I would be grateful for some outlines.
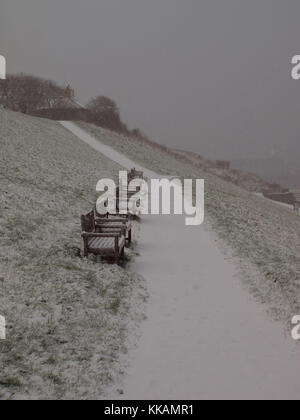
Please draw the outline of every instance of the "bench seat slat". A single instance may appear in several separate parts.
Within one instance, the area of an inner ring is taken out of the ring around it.
[[[129,217],[123,218],[118,215],[110,219],[104,218],[102,223],[102,218],[98,219],[101,223],[96,223],[94,210],[88,214],[81,216],[81,221],[82,235],[84,243],[84,256],[87,257],[90,252],[96,255],[115,255],[115,261],[118,262],[120,258],[124,258],[124,250],[127,236],[126,231],[128,234],[128,241],[131,241],[131,230],[129,231],[128,227]]]
[[[113,238],[89,238],[88,243],[89,248],[92,249],[97,249],[101,250],[102,249],[106,249],[106,250],[110,249],[114,250],[115,244],[115,239]],[[118,241],[119,247],[121,249],[124,243],[124,237],[120,237]]]

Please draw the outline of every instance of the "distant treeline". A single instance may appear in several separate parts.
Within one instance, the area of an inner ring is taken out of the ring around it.
[[[82,121],[91,123],[129,137],[135,141],[141,142],[149,145],[157,150],[168,154],[176,159],[191,165],[197,168],[214,174],[227,181],[251,190],[260,190],[265,189],[272,192],[283,193],[287,191],[278,185],[273,185],[253,175],[230,169],[230,162],[224,161],[211,162],[198,155],[177,151],[152,141],[138,129],[130,130],[126,124],[121,120],[119,108],[115,101],[107,97],[99,95],[91,99],[85,107],[76,102],[74,91],[71,86],[60,86],[52,81],[29,75],[18,74],[7,76],[6,80],[0,80],[0,105],[11,110],[42,118],[57,120]]]
[[[6,80],[0,80],[0,105],[11,110],[38,117],[56,120],[63,120],[84,121],[89,123],[93,123],[107,129],[143,140],[147,140],[147,138],[139,129],[129,130],[128,126],[121,120],[119,108],[115,101],[107,97],[100,95],[91,99],[85,107],[76,102],[74,91],[71,86],[60,86],[56,83],[50,80],[46,80],[39,77],[23,74],[7,75]]]

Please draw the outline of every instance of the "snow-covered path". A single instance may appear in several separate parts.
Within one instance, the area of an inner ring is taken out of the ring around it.
[[[100,152],[111,160],[117,163],[124,168],[129,170],[135,167],[139,171],[143,171],[146,176],[150,178],[157,178],[158,175],[154,172],[146,168],[142,167],[125,156],[121,154],[114,149],[106,145],[102,144],[99,140],[94,138],[75,124],[71,122],[67,121],[59,121],[63,126],[87,144],[96,150]]]
[[[227,260],[216,245],[213,233],[202,228],[187,228],[179,217],[158,217],[150,216],[143,220],[139,248],[140,257],[136,259],[134,270],[142,274],[147,279],[150,295],[147,318],[139,346],[132,355],[132,366],[125,383],[125,398],[175,399],[248,398],[300,398],[300,380],[299,376],[300,352],[290,338],[284,338],[279,325],[268,319],[261,309],[243,288],[233,263]]]
[[[186,227],[181,216],[148,216],[143,218],[138,249],[140,256],[136,258],[132,268],[146,278],[150,297],[142,334],[138,347],[132,350],[130,357],[131,362],[124,383],[124,399],[245,399],[249,398],[286,399],[298,399],[300,395],[300,351],[290,337],[285,337],[279,325],[268,318],[260,306],[255,303],[244,289],[233,262],[227,259],[217,244],[214,233],[203,227]],[[140,166],[96,140],[72,123],[63,123],[63,125],[88,144],[111,159],[128,169]],[[146,176],[158,176],[144,168]]]

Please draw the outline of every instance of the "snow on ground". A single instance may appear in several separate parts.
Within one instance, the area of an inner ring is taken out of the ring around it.
[[[121,167],[96,152],[55,122],[30,117],[0,109],[0,192],[1,196],[0,235],[0,315],[6,316],[7,328],[7,341],[0,341],[0,399],[27,398],[50,399],[101,398],[109,385],[123,372],[124,367],[120,361],[121,355],[126,352],[126,337],[136,328],[143,316],[143,306],[146,296],[144,281],[141,277],[115,265],[95,263],[92,258],[88,260],[81,258],[80,215],[91,210],[96,198],[95,187],[99,179],[105,177],[116,178]]]
[[[131,354],[131,365],[124,380],[124,398],[129,399],[267,399],[298,399],[300,394],[300,379],[299,375],[300,351],[290,338],[286,339],[277,324],[270,320],[242,286],[233,262],[226,259],[216,245],[214,235],[203,228],[187,228],[180,217],[148,216],[142,220],[141,239],[138,249],[140,256],[133,264],[132,269],[146,277],[150,297],[148,302],[147,319],[143,326],[143,333],[139,345]]]
[[[241,280],[241,276],[256,298],[267,301],[274,315],[283,320],[296,314],[291,310],[298,305],[298,294],[293,295],[294,301],[288,299],[297,289],[299,262],[294,248],[299,236],[299,220],[293,217],[283,209],[271,205],[238,189],[202,173],[206,179],[207,211],[211,223],[206,226],[187,228],[179,216],[144,216],[141,228],[141,239],[138,249],[141,256],[132,263],[132,269],[145,276],[150,294],[147,316],[139,346],[131,352],[131,364],[124,378],[124,398],[158,399],[249,398],[299,398],[300,379],[297,367],[300,362],[300,352],[290,338],[285,338],[278,324],[274,323],[250,297]],[[123,164],[124,158],[111,153],[101,142],[107,143],[143,165],[170,175],[200,176],[186,166],[128,139],[123,139],[107,131],[84,124],[84,128],[102,140],[97,144],[91,137],[78,130],[72,124],[68,127],[83,140],[111,159]],[[210,228],[211,224],[225,241],[220,245],[220,241]],[[235,263],[238,258],[245,271],[239,273]],[[281,239],[280,247],[275,241]]]
[[[101,153],[107,157],[111,160],[118,163],[123,169],[126,168],[129,170],[135,167],[135,169],[139,171],[143,171],[147,177],[154,177],[158,176],[154,172],[139,165],[132,160],[127,158],[126,155],[120,153],[113,148],[107,145],[101,144]],[[83,130],[77,125],[71,122],[67,121],[61,121],[60,124],[79,138],[87,144],[96,150],[99,150],[99,140],[90,135],[84,130]]]
[[[155,172],[189,178],[204,178],[206,186],[206,215],[205,226],[217,232],[222,245],[229,246],[229,254],[235,257],[245,269],[244,278],[246,285],[256,299],[266,305],[269,312],[273,318],[283,321],[290,327],[291,316],[300,312],[300,218],[296,214],[274,202],[265,200],[222,180],[175,159],[166,154],[140,142],[118,135],[90,124],[81,123],[80,126],[94,136],[141,165],[150,168]],[[247,269],[248,263],[253,264],[261,276],[247,276]]]
[[[287,209],[292,210],[290,211],[295,212],[294,207],[293,205],[282,202],[276,201],[266,197],[261,193],[252,193],[256,196],[262,198],[260,199],[269,200],[267,201],[274,203],[272,204],[277,204],[279,206],[285,207]],[[300,215],[299,211],[296,215]]]

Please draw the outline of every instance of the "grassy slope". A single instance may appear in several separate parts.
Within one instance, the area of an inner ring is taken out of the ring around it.
[[[150,146],[125,138],[121,138],[113,133],[81,122],[81,126],[103,142],[112,146],[141,164],[159,173],[189,177],[205,178],[206,184],[206,223],[209,222],[230,247],[234,256],[238,258],[242,264],[254,263],[257,275],[253,275],[254,271],[244,270],[245,281],[256,299],[268,304],[268,308],[274,318],[290,323],[291,317],[300,312],[300,217],[275,203],[257,197],[241,189],[175,159],[162,151],[158,151]]]
[[[0,186],[1,202],[0,225],[0,314],[6,316],[8,327],[8,339],[0,343],[0,398],[98,398],[113,377],[120,373],[119,356],[125,349],[126,328],[129,320],[138,320],[141,315],[139,307],[144,297],[144,287],[141,279],[119,267],[85,260],[78,255],[81,246],[80,229],[80,215],[90,210],[94,202],[96,182],[102,177],[116,177],[119,167],[91,149],[55,122],[36,119],[0,109]]]

